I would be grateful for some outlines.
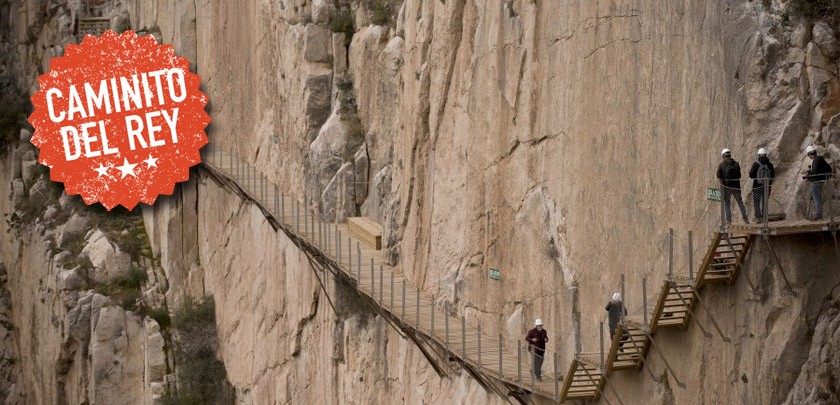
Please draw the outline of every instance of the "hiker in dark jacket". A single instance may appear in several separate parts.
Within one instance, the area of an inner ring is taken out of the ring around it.
[[[547,331],[542,328],[542,319],[536,319],[535,323],[535,327],[528,332],[525,339],[528,343],[529,350],[533,355],[533,367],[532,372],[537,381],[541,381],[541,367],[544,359],[546,342],[548,341]]]
[[[608,322],[611,340],[614,339],[615,332],[622,317],[627,315],[627,311],[623,304],[621,293],[617,292],[612,295],[612,300],[606,305],[605,309],[608,313]]]
[[[724,148],[721,153],[723,161],[720,164],[717,171],[717,177],[721,183],[722,191],[722,202],[724,206],[725,220],[727,224],[731,223],[730,197],[734,196],[737,203],[740,209],[744,222],[749,223],[746,209],[741,196],[740,182],[741,174],[740,164],[731,157],[731,150]]]
[[[822,191],[824,183],[832,176],[832,169],[823,156],[818,155],[815,146],[808,146],[806,149],[807,156],[811,158],[812,162],[807,173],[803,178],[809,180],[810,184],[811,192],[815,207],[815,214],[809,219],[814,220],[821,220],[823,217],[823,200]]]
[[[758,159],[752,165],[749,172],[749,177],[753,179],[753,196],[755,220],[759,222],[763,221],[768,209],[767,204],[771,190],[772,182],[775,176],[775,170],[773,165],[767,156],[767,151],[763,148],[758,149]]]

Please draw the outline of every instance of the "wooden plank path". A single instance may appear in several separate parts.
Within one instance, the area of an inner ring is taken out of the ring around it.
[[[827,215],[822,220],[813,221],[802,219],[794,219],[768,222],[766,229],[763,223],[734,223],[727,226],[728,232],[737,233],[759,235],[786,235],[840,230],[840,215],[835,214],[833,218]],[[840,206],[835,209],[840,211]]]
[[[403,334],[418,334],[435,343],[478,379],[495,380],[497,385],[504,387],[519,395],[535,394],[559,401],[559,373],[546,370],[557,367],[557,359],[546,359],[543,366],[543,382],[533,381],[530,371],[531,359],[524,345],[511,350],[505,346],[503,336],[491,336],[435,304],[432,295],[420,289],[397,268],[388,264],[382,252],[372,249],[348,232],[347,223],[324,222],[319,215],[307,209],[295,197],[278,192],[278,187],[252,166],[224,150],[212,149],[205,153],[203,165],[213,176],[224,179],[238,187],[239,191],[260,207],[267,217],[276,221],[284,232],[316,249],[324,257],[329,259],[348,279],[353,280],[358,291],[399,322],[391,324],[401,329]],[[502,395],[509,395],[493,386]]]

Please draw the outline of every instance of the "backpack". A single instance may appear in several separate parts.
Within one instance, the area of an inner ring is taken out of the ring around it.
[[[769,169],[768,165],[762,164],[757,161],[755,162],[759,164],[759,167],[757,171],[755,180],[762,186],[765,184],[765,179],[768,179],[768,184],[772,182],[771,173]]]
[[[730,180],[735,180],[739,179],[741,174],[740,167],[738,163],[734,161],[728,163],[725,167],[724,172],[725,179]]]

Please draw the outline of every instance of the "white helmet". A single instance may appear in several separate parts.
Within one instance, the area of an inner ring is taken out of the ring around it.
[[[767,155],[767,152],[765,148],[760,148],[757,153],[760,157],[761,156]]]
[[[536,319],[535,324],[536,326],[540,326],[544,324],[543,323],[541,319]]]
[[[809,145],[806,149],[806,154],[809,154],[813,152],[816,152],[816,148],[812,145]]]
[[[731,149],[725,148],[721,151],[721,154],[722,156],[732,152],[729,150]]]
[[[612,299],[614,301],[622,301],[622,297],[620,293],[618,292],[617,292],[613,294]]]

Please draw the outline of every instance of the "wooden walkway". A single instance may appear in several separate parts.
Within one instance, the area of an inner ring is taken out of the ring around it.
[[[490,336],[435,303],[431,295],[419,289],[396,267],[388,265],[382,253],[367,246],[348,232],[346,223],[333,223],[322,221],[319,215],[307,210],[294,197],[278,192],[278,188],[252,166],[221,150],[208,151],[204,159],[203,166],[212,176],[225,185],[237,188],[237,192],[260,207],[268,219],[275,222],[302,250],[323,265],[338,270],[364,296],[405,336],[411,336],[421,346],[416,337],[435,344],[437,349],[445,351],[450,359],[460,364],[488,389],[492,389],[504,396],[513,395],[523,397],[533,393],[549,399],[559,400],[560,381],[555,357],[544,362],[542,381],[533,381],[530,371],[531,359],[523,344],[511,350],[504,345],[502,336]],[[553,366],[555,372],[545,372]]]
[[[801,219],[784,220],[768,222],[767,227],[762,223],[752,223],[748,224],[740,223],[734,223],[727,226],[728,232],[758,235],[780,235],[797,234],[840,230],[840,215],[835,215],[833,219],[826,216],[823,220],[812,221]]]
[[[560,377],[557,356],[545,360],[543,367],[543,381],[534,381],[530,372],[531,356],[520,343],[513,349],[506,347],[503,336],[491,336],[435,303],[433,296],[421,290],[396,267],[388,265],[382,253],[367,246],[348,232],[346,223],[325,222],[315,213],[308,211],[293,197],[279,192],[278,188],[252,166],[221,150],[212,150],[206,154],[203,164],[212,177],[258,206],[270,221],[281,230],[326,274],[326,267],[334,271],[333,276],[348,280],[404,337],[411,338],[441,375],[445,375],[425,346],[430,343],[440,352],[446,353],[448,363],[457,363],[473,376],[479,383],[503,396],[514,396],[525,402],[531,393],[560,402],[571,400],[596,400],[602,396],[611,373],[626,370],[639,370],[645,366],[645,359],[651,351],[659,353],[652,337],[661,328],[687,328],[698,307],[705,307],[700,295],[702,288],[716,283],[733,283],[757,235],[778,235],[839,230],[840,217],[818,221],[774,221],[766,228],[761,224],[731,224],[725,233],[715,233],[697,274],[677,274],[663,280],[656,303],[648,317],[624,319],[617,329],[615,337],[600,353],[577,353],[568,368],[565,380]],[[727,341],[714,319],[710,319],[718,334]],[[711,332],[698,325],[708,337]],[[667,360],[659,354],[668,367]]]

